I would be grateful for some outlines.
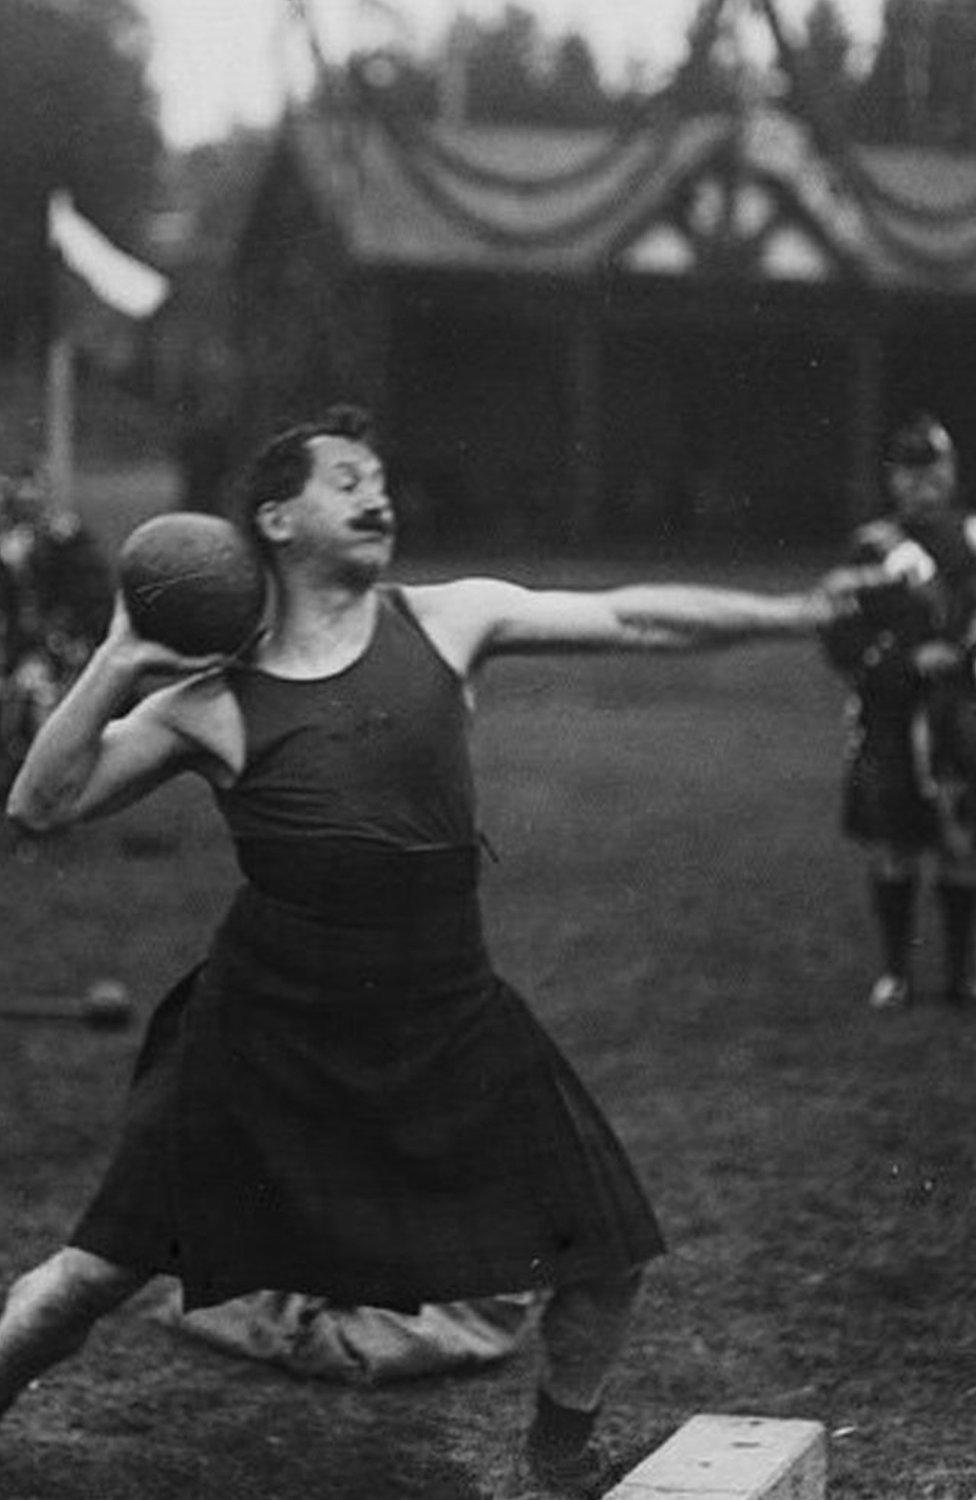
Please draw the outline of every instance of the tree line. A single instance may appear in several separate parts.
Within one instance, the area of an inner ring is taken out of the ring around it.
[[[976,151],[976,9],[971,0],[885,0],[879,43],[866,72],[856,68],[853,42],[837,0],[817,0],[807,19],[800,54],[808,76],[837,121],[852,139],[882,144],[926,146],[961,151]]]
[[[688,112],[735,107],[745,94],[766,88],[788,108],[803,107],[795,85],[777,64],[767,78],[758,77],[755,64],[742,57],[735,44],[734,6],[701,0],[688,28],[685,59],[665,85],[652,90],[647,80],[654,60],[632,63],[622,85],[604,81],[587,38],[575,30],[549,37],[529,7],[511,3],[495,21],[465,17],[449,32],[440,55],[429,58],[401,57],[384,83],[389,100],[402,109],[432,116],[444,105],[444,82],[463,73],[459,90],[467,120],[574,126],[611,125],[654,101]],[[845,18],[843,0],[813,0],[801,29],[790,37],[793,53],[808,85],[816,90],[833,117],[855,140],[976,150],[976,4],[971,0],[885,0],[879,44],[865,67]]]

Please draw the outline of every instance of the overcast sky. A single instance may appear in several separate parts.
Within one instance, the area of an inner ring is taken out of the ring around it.
[[[175,145],[186,146],[222,133],[231,122],[261,123],[273,118],[281,101],[283,69],[280,35],[289,0],[137,0],[151,23],[153,42],[152,78],[161,97],[163,129]],[[688,25],[698,8],[698,0],[521,0],[550,35],[576,29],[587,37],[607,74],[618,75],[629,57],[646,62],[651,74],[670,65],[681,55]],[[459,7],[478,17],[498,15],[506,0],[440,0],[308,0],[319,20],[321,37],[328,50],[337,56],[349,45],[378,45],[392,36],[390,12],[399,15],[404,33],[420,47],[435,41]],[[840,0],[839,7],[857,41],[867,48],[876,38],[882,0]],[[784,21],[796,25],[808,11],[812,0],[777,0]]]

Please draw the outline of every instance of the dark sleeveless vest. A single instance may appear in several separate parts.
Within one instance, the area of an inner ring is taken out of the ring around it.
[[[469,845],[475,842],[474,789],[468,749],[468,714],[462,681],[435,650],[396,589],[382,590],[374,633],[366,652],[349,667],[333,676],[310,680],[283,679],[246,665],[234,671],[230,680],[242,712],[246,737],[246,765],[235,785],[217,798],[239,850],[245,855],[254,842],[297,838],[370,844],[401,849]]]

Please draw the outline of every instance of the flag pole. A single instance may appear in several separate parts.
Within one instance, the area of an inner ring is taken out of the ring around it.
[[[45,356],[44,470],[50,500],[55,509],[62,511],[72,509],[74,487],[75,443],[75,358],[66,303],[65,273],[63,257],[55,235],[56,216],[66,195],[56,191],[49,200],[47,216],[46,249],[49,282]]]
[[[45,467],[51,501],[57,510],[65,511],[73,508],[74,492],[75,382],[74,351],[71,339],[64,329],[56,327],[49,333],[47,353],[46,384]]]

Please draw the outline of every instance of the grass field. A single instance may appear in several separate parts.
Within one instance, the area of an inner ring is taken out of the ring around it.
[[[485,827],[500,859],[488,868],[485,901],[499,967],[525,990],[622,1133],[657,1206],[671,1249],[653,1274],[608,1410],[605,1430],[621,1466],[629,1466],[696,1411],[818,1418],[831,1433],[831,1500],[971,1500],[976,1494],[976,1303],[973,1298],[973,1131],[976,1019],[926,1003],[907,1016],[875,1017],[862,1004],[875,962],[859,860],[836,834],[841,693],[810,643],[681,660],[571,658],[493,664],[483,678],[475,743]],[[198,1347],[149,1321],[138,1302],[98,1328],[84,1357],[49,1376],[15,1408],[0,1440],[0,1494],[7,1500],[465,1500],[509,1495],[512,1438],[527,1416],[535,1348],[492,1372],[364,1392],[296,1380]],[[232,865],[204,792],[182,783],[118,818],[51,844],[3,851],[1,993],[71,989],[102,973],[128,982],[144,1018],[158,993],[198,956],[233,883]],[[69,1228],[105,1162],[138,1036],[0,1023],[0,1271],[5,1277],[49,1251]],[[927,918],[918,957],[923,989],[937,986],[938,943]],[[754,574],[739,565],[731,581],[791,582],[797,571],[765,566]]]

